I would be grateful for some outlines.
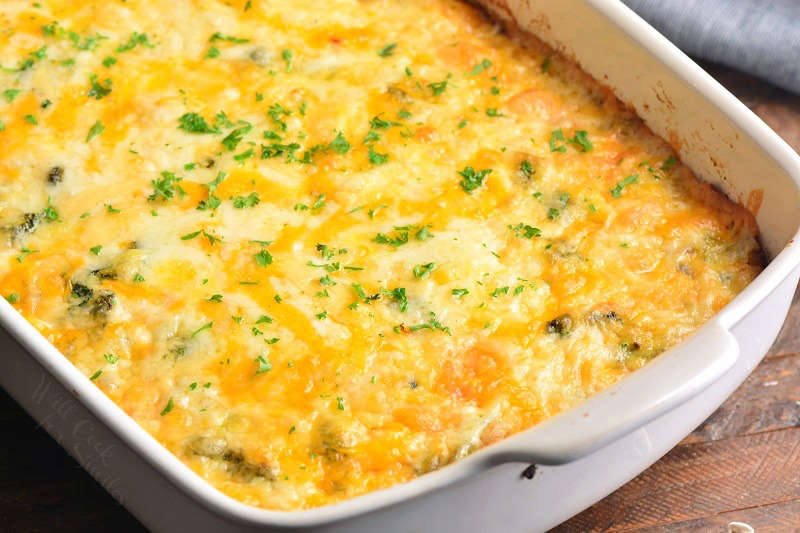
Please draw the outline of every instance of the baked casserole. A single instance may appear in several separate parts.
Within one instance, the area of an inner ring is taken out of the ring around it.
[[[243,502],[268,509],[295,510],[333,503],[414,478],[551,417],[622,378],[693,332],[739,293],[764,267],[753,214],[697,179],[672,150],[608,91],[530,37],[509,37],[477,8],[454,0],[295,0],[183,0],[136,2],[12,1],[0,5],[0,227],[0,288],[5,298],[78,368],[136,421],[213,486]]]

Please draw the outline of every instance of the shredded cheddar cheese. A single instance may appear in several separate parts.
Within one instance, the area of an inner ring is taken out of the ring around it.
[[[754,217],[700,181],[630,112],[567,61],[538,45],[527,47],[503,32],[477,8],[452,0],[296,0],[154,0],[143,2],[48,0],[5,0],[0,7],[0,289],[7,300],[99,388],[168,449],[221,491],[248,504],[283,511],[329,504],[412,479],[548,418],[613,383],[690,334],[741,291],[763,268]]]

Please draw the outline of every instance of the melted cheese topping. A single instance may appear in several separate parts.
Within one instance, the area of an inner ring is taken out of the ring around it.
[[[244,502],[271,509],[301,509],[331,503],[414,478],[550,417],[621,378],[689,334],[732,299],[762,268],[752,216],[695,179],[669,148],[602,89],[544,47],[523,48],[472,7],[452,0],[329,0],[323,8],[312,0],[155,0],[147,2],[5,0],[0,7],[0,92],[0,220],[4,233],[0,257],[0,287],[8,300],[78,368],[143,427],[215,487]]]

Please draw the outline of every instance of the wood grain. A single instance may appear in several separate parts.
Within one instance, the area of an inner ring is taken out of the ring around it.
[[[722,513],[727,511],[800,499],[800,427],[733,437],[720,441],[679,445],[649,469],[606,499],[556,529],[557,532],[626,531],[639,527],[659,525]]]
[[[592,531],[685,532],[706,531],[725,532],[730,521],[743,521],[756,528],[757,533],[800,532],[800,326],[800,294],[797,294],[783,329],[768,356],[733,396],[692,434],[656,464],[610,496],[559,527],[557,532]],[[0,419],[4,441],[0,449],[0,531],[48,532],[87,531],[143,532],[144,528],[121,507],[9,398],[0,390]],[[747,76],[713,65],[704,66],[800,152],[800,96],[792,95]]]

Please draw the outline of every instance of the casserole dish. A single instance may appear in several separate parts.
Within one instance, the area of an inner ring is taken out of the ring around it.
[[[414,498],[502,462],[521,461],[548,464],[568,463],[552,486],[542,489],[543,469],[530,486],[540,493],[559,497],[559,506],[546,505],[555,511],[539,517],[539,523],[521,513],[516,524],[526,529],[544,527],[569,515],[604,491],[588,483],[570,492],[569,504],[561,503],[564,485],[576,464],[604,466],[612,456],[602,456],[641,431],[643,424],[686,402],[735,367],[747,370],[739,350],[756,339],[768,343],[777,330],[742,340],[732,334],[733,327],[782,281],[794,286],[789,274],[795,264],[796,249],[790,244],[745,292],[686,343],[661,357],[645,369],[567,414],[476,454],[466,460],[414,482],[338,505],[311,511],[292,513],[261,512],[232,502],[204,484],[83,381],[54,350],[10,313],[4,325],[65,385],[134,449],[195,500],[204,503],[206,512],[176,513],[176,505],[188,512],[193,504],[186,496],[165,500],[163,491],[146,490],[127,496],[128,504],[153,528],[187,527],[187,520],[209,530],[233,529],[237,520],[250,526],[358,528],[369,529],[393,516],[407,516],[411,504],[425,510],[402,522],[392,520],[393,527],[404,529],[432,528],[449,516],[428,506],[434,501],[446,504],[451,497],[469,501],[463,490],[475,490],[477,481],[498,495],[498,507],[519,500],[504,492],[511,467],[495,468],[457,487],[438,491],[424,501]],[[580,24],[597,24],[592,4],[570,4],[555,9],[508,4],[490,6],[502,17],[513,17],[521,27],[533,30],[568,55],[577,58],[589,72],[609,83],[649,121],[654,129],[682,147],[683,156],[700,174],[755,210],[765,200],[772,218],[762,210],[759,220],[768,252],[773,256],[797,229],[795,167],[787,149],[772,139],[759,123],[736,108],[687,62],[682,77],[670,73],[668,67],[681,67],[685,59],[666,48],[650,56],[618,30],[601,28],[609,48],[601,53]],[[136,470],[138,481],[147,469],[126,455],[120,445],[104,445],[87,421],[81,420],[62,439],[79,439],[88,432],[87,442],[98,456],[94,463],[84,444],[73,450],[97,476],[99,463],[114,472],[124,460]],[[643,458],[630,471],[625,464],[618,472],[635,473],[682,436],[678,430],[673,437],[637,441]],[[658,44],[623,11],[614,16],[646,47]],[[472,529],[493,523],[496,512],[484,514],[485,524],[467,512],[461,518]],[[57,400],[59,416],[68,418],[80,409]],[[58,388],[34,387],[40,405],[47,405],[43,398]],[[43,424],[56,433],[58,418],[48,417]],[[758,358],[766,345],[748,349]],[[157,494],[159,503],[147,502],[146,494]],[[767,177],[755,184],[756,168]],[[161,512],[159,505],[170,505],[170,512]],[[656,75],[652,82],[644,79],[645,73]],[[744,125],[753,135],[737,131]],[[686,80],[699,89],[690,91]],[[442,523],[436,529],[457,525]],[[655,61],[661,53],[663,66]],[[704,411],[694,407],[694,416]],[[713,102],[730,116],[713,107]],[[114,480],[120,488],[122,477]]]

